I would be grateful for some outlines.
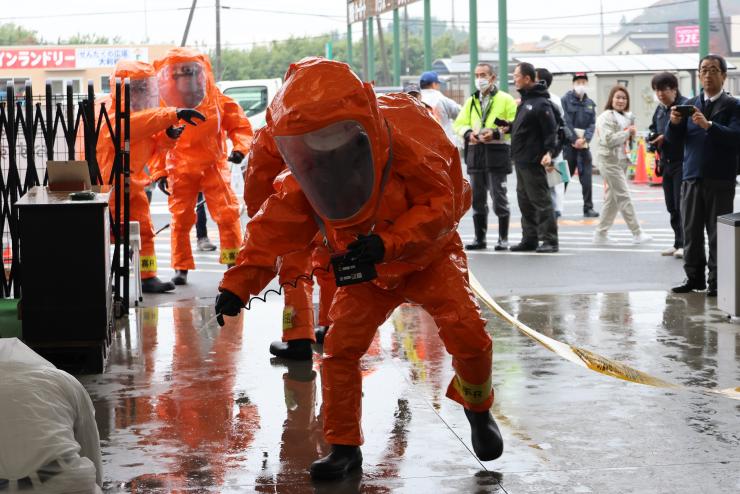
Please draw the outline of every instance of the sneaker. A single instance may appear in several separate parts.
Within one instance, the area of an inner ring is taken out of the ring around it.
[[[589,209],[584,210],[583,216],[586,218],[595,218],[599,217],[599,213],[594,210],[594,209],[591,208]]]
[[[673,256],[676,254],[677,250],[676,248],[672,247],[669,248],[661,252],[661,256]]]
[[[594,233],[593,242],[594,244],[601,245],[608,244],[612,242],[612,239],[609,237],[607,232],[601,232],[597,231]]]
[[[684,255],[684,250],[683,248],[679,248],[678,250],[677,248],[673,254],[674,257],[678,259],[683,259]]]
[[[647,243],[653,240],[653,237],[649,235],[642,232],[639,233],[633,236],[633,238],[632,243],[637,245],[638,244],[642,244]]]
[[[465,250],[483,250],[487,248],[487,242],[476,239],[473,243],[465,245]]]
[[[174,285],[176,285],[181,286],[186,284],[187,282],[187,277],[188,271],[186,270],[176,270],[175,273],[176,273],[171,280]]]
[[[559,250],[559,245],[548,242],[543,242],[543,243],[539,245],[536,249],[537,254],[538,253],[557,253]]]
[[[686,278],[682,285],[676,286],[672,288],[672,293],[689,293],[695,290],[701,291],[706,289],[706,282],[703,280],[695,280]]]
[[[498,239],[497,243],[494,248],[495,251],[505,251],[509,250],[509,244],[507,240]]]
[[[197,239],[197,250],[205,252],[214,251],[218,248],[212,243],[211,243],[208,237],[204,237]]]
[[[538,248],[536,243],[531,244],[523,242],[521,242],[518,244],[510,247],[510,251],[515,252],[521,252],[534,251]]]

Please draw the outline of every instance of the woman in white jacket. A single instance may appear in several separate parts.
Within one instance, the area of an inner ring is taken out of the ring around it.
[[[607,232],[614,222],[617,212],[621,212],[622,216],[633,235],[633,243],[641,244],[649,241],[653,238],[643,232],[637,219],[630,195],[625,174],[630,162],[628,156],[629,145],[635,136],[634,116],[629,112],[629,92],[622,86],[614,86],[610,92],[604,112],[599,115],[596,122],[596,134],[600,146],[598,151],[600,172],[606,183],[605,199],[600,220],[594,235],[594,243],[601,244],[610,242]]]

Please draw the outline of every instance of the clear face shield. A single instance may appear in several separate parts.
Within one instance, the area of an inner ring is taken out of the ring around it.
[[[132,79],[130,82],[130,88],[131,110],[133,112],[159,107],[159,89],[156,77],[152,76],[144,79]]]
[[[181,108],[195,108],[203,101],[206,91],[206,80],[205,69],[200,62],[185,62],[165,66],[159,73],[159,92],[166,105]]]
[[[276,136],[275,140],[283,158],[309,200],[321,215],[330,220],[342,220],[350,218],[359,212],[372,196],[375,178],[375,174],[371,144],[366,131],[360,123],[350,120],[335,123],[321,129],[297,136]]]

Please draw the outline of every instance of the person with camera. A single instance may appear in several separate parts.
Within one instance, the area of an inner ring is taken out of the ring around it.
[[[689,100],[681,95],[678,86],[678,80],[675,75],[668,72],[662,72],[654,76],[651,82],[658,104],[653,115],[648,137],[648,151],[656,153],[656,162],[655,171],[657,175],[662,177],[662,185],[667,210],[670,216],[670,223],[674,233],[674,245],[660,253],[664,256],[683,257],[683,232],[681,224],[681,216],[680,205],[683,159],[683,145],[672,145],[665,142],[664,133],[670,117],[670,108],[675,105],[683,105]]]
[[[665,130],[665,142],[671,145],[683,145],[684,153],[681,199],[682,223],[684,235],[684,269],[687,277],[685,281],[672,289],[675,294],[707,289],[706,295],[714,298],[717,294],[717,217],[732,212],[735,193],[738,151],[740,140],[740,101],[723,91],[723,86],[727,76],[727,63],[721,56],[709,54],[701,59],[699,67],[700,82],[703,88],[699,95],[691,99],[684,105],[671,106],[670,121]],[[705,252],[704,230],[706,230],[709,243],[709,258],[707,263]],[[708,266],[708,278],[705,270]]]
[[[554,253],[559,251],[557,224],[546,173],[554,167],[553,158],[559,154],[557,143],[558,125],[545,83],[537,83],[534,65],[527,63],[519,63],[514,70],[514,83],[521,96],[521,102],[517,109],[515,119],[511,126],[512,157],[516,171],[518,204],[521,212],[522,239],[519,244],[511,247],[511,251],[535,251],[539,253]]]
[[[495,84],[496,76],[491,65],[487,63],[480,63],[476,66],[474,75],[477,90],[466,102],[454,123],[454,130],[465,142],[464,152],[468,175],[471,183],[473,216],[475,235],[474,242],[465,246],[466,250],[478,250],[487,248],[486,237],[489,207],[487,201],[487,195],[490,190],[494,212],[498,218],[499,234],[495,250],[508,250],[508,236],[510,216],[509,204],[507,196],[507,175],[512,173],[510,150],[511,137],[500,130],[499,124],[507,125],[514,120],[516,113],[516,104],[512,96],[507,93],[499,91]]]

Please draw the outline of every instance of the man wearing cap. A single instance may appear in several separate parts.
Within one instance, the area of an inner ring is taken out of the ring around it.
[[[595,126],[595,103],[587,95],[588,89],[588,77],[586,73],[574,73],[573,78],[573,89],[567,92],[562,98],[562,106],[564,113],[564,121],[569,130],[571,142],[564,146],[564,156],[568,164],[572,176],[577,168],[584,201],[583,210],[584,217],[591,218],[600,216],[593,208],[592,191],[592,159],[589,144],[594,134]]]
[[[440,90],[441,85],[437,73],[433,71],[423,72],[420,78],[421,98],[423,102],[431,107],[437,120],[443,128],[450,141],[457,145],[457,140],[453,128],[453,123],[460,111],[460,106],[453,100],[444,95]]]

